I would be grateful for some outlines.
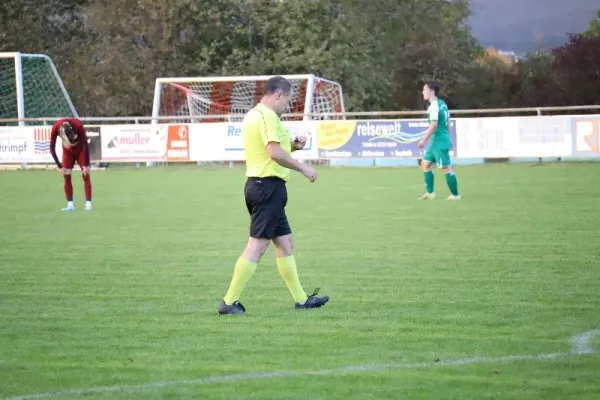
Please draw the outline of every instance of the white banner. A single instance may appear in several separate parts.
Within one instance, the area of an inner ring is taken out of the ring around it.
[[[0,127],[0,163],[19,163],[23,162],[40,163],[55,163],[50,153],[50,146],[51,126],[37,126],[35,127]],[[57,138],[56,147],[57,158],[62,159],[62,146],[60,138]]]
[[[168,124],[154,125],[144,125],[133,124],[129,125],[104,125],[101,129],[101,138],[102,148],[101,152],[103,161],[158,161],[165,160],[167,148],[168,128]]]
[[[600,116],[579,116],[572,118],[572,126],[574,137],[573,156],[590,157],[600,157]]]
[[[600,158],[600,115],[586,115],[582,116],[555,116],[460,118],[455,119],[457,136],[454,146],[457,158],[573,157]],[[177,162],[200,161],[244,161],[244,141],[241,135],[242,123],[202,123],[198,124],[120,125],[105,125],[100,127],[101,137],[100,144],[97,135],[90,134],[91,153],[96,160],[128,162],[161,161]],[[0,163],[54,163],[49,151],[51,126],[38,126],[16,127],[0,127]],[[287,121],[283,123],[293,137],[299,135],[307,136],[306,149],[292,153],[295,159],[318,159],[317,130],[320,121]],[[56,148],[58,159],[62,159],[62,145],[58,137]],[[340,121],[341,125],[351,123],[357,121]],[[348,130],[349,137],[357,133]],[[331,125],[331,121],[322,122]]]
[[[245,160],[243,138],[241,134],[242,123],[207,123],[203,124],[194,124],[190,126],[190,138],[189,142],[190,150],[190,160],[201,161],[219,161],[223,160],[234,161],[241,161]],[[302,135],[307,137],[307,142],[305,148],[292,154],[294,158],[306,160],[313,159],[317,159],[318,155],[316,127],[317,121],[288,121],[283,124],[289,132],[292,138],[296,136]]]
[[[534,117],[504,117],[462,118],[456,119],[457,125],[457,141],[456,146],[458,158],[498,158],[521,157],[563,157],[572,155],[572,139],[571,118],[563,116]]]
[[[29,136],[24,131],[14,127],[0,127],[0,163],[13,163],[15,162],[19,163],[25,161],[30,155],[28,154],[33,151],[32,146],[33,144]]]
[[[27,127],[21,129],[27,130],[29,135],[33,138],[34,150],[33,155],[31,160],[26,160],[29,162],[34,162],[55,163],[50,152],[50,143],[52,126],[38,126],[36,127]],[[62,159],[62,140],[58,136],[55,147],[56,154],[60,162]]]
[[[518,118],[518,125],[519,129],[517,145],[511,153],[511,157],[558,157],[571,156],[572,150],[573,136],[571,126],[571,117],[560,116],[534,117],[522,117]]]

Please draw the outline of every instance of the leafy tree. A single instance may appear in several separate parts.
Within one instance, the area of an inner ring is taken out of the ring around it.
[[[453,107],[502,104],[507,101],[501,88],[492,96],[493,88],[506,84],[493,69],[477,64],[476,59],[482,52],[465,23],[470,11],[467,0],[323,0],[173,0],[167,3],[154,0],[123,0],[117,5],[111,1],[5,0],[0,12],[0,36],[2,49],[47,53],[53,58],[78,109],[83,115],[146,115],[150,113],[155,78],[162,76],[199,76],[313,73],[342,82],[347,108],[353,110],[391,109],[421,107],[420,88],[424,80],[437,79],[444,89],[444,95]],[[474,90],[484,84],[488,93]]]
[[[590,26],[589,27],[584,33],[588,36],[600,36],[600,9],[598,9],[597,12],[597,16],[590,22]]]
[[[571,35],[569,43],[552,50],[552,56],[555,58],[552,66],[552,73],[564,105],[579,105],[596,104],[600,103],[600,36],[587,36],[579,34],[577,35]]]
[[[513,97],[509,103],[513,107],[557,106],[563,103],[558,91],[554,78],[552,69],[554,60],[550,54],[544,53],[532,53],[526,58],[520,61],[514,65],[513,71],[516,75],[516,79],[518,87],[518,93]]]
[[[65,49],[65,42],[74,37],[81,36],[82,18],[81,9],[87,4],[87,0],[3,0],[0,10],[0,52],[44,52],[53,53]]]
[[[453,99],[456,108],[471,109],[493,108],[510,107],[511,101],[514,97],[518,95],[520,88],[514,62],[509,62],[495,52],[488,49],[485,53],[476,58],[476,63],[470,67],[466,74],[468,78],[460,88],[459,87]]]

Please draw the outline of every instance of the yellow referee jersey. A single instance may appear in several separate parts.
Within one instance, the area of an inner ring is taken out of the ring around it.
[[[278,142],[284,151],[291,153],[291,145],[290,136],[288,132],[284,127],[278,115],[266,106],[260,103],[247,113],[243,121],[242,133],[244,144],[246,163],[246,177],[278,177],[288,182],[291,173],[290,169],[281,166],[271,159],[267,151],[266,146],[269,142]]]

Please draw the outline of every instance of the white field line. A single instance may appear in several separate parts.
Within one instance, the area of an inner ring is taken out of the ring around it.
[[[594,336],[600,336],[600,329],[596,329],[579,334],[575,335],[572,339],[572,345],[571,352],[574,354],[592,354],[596,352],[592,345],[591,340]]]
[[[568,356],[596,354],[596,350],[592,346],[591,341],[594,336],[600,336],[600,329],[582,333],[574,336],[571,341],[572,345],[570,352],[541,354],[531,355],[521,354],[492,357],[476,357],[434,362],[410,363],[396,363],[348,366],[338,368],[315,370],[280,371],[249,373],[208,377],[195,379],[160,381],[129,385],[102,386],[84,389],[72,389],[50,392],[24,395],[6,398],[5,400],[28,400],[97,395],[103,395],[111,393],[120,394],[127,394],[171,387],[195,386],[210,385],[224,383],[235,383],[248,380],[274,379],[288,377],[311,376],[324,376],[350,373],[369,372],[402,369],[420,369],[440,367],[450,367],[486,363],[499,363],[528,360],[545,360]]]

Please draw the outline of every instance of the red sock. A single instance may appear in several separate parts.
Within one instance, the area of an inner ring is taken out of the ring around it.
[[[67,201],[73,201],[73,188],[72,184],[71,175],[64,175],[64,191]]]
[[[91,178],[89,174],[85,175],[84,173],[83,177],[84,185],[84,189],[86,201],[91,201],[92,197],[92,189]]]

